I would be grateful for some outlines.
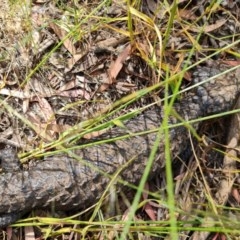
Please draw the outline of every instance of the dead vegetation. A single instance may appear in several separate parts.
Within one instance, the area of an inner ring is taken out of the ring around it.
[[[224,63],[230,66],[238,65],[239,52],[240,6],[236,1],[166,1],[73,1],[9,1],[5,0],[0,2],[0,95],[1,113],[0,132],[1,148],[11,144],[22,152],[22,161],[50,149],[58,149],[61,144],[66,147],[101,135],[105,130],[91,131],[91,127],[97,123],[108,119],[108,113],[114,111],[114,117],[138,108],[142,108],[157,102],[164,96],[164,87],[159,88],[164,79],[172,78],[172,91],[183,78],[183,85],[191,83],[191,68],[199,64],[206,65]],[[125,234],[123,230],[128,218],[128,207],[125,213],[120,211],[121,216],[116,217],[99,210],[97,217],[86,222],[88,214],[77,224],[60,224],[65,220],[50,218],[38,219],[41,224],[40,228],[29,226],[18,228],[8,228],[2,232],[3,237],[8,235],[8,239],[102,239],[118,239],[119,235],[134,239],[172,239],[175,233],[180,234],[175,239],[237,239],[239,235],[239,211],[238,207],[240,203],[237,155],[239,132],[228,133],[229,129],[238,129],[238,115],[231,120],[231,125],[226,124],[226,120],[219,121],[217,129],[210,127],[211,131],[200,131],[199,135],[207,134],[211,141],[206,149],[192,141],[188,142],[192,150],[187,156],[180,156],[173,165],[177,228],[172,230],[173,235],[168,235],[172,219],[165,204],[167,200],[166,192],[165,173],[161,173],[159,178],[144,187],[161,196],[161,200],[152,200],[153,195],[142,195],[143,201],[134,217],[135,225],[129,223],[130,231]],[[124,123],[116,121],[115,125],[124,127]],[[234,156],[234,161],[229,163],[229,155]],[[138,91],[142,89],[149,89],[145,94]],[[41,212],[42,217],[50,214]],[[226,150],[226,145],[233,150]],[[132,199],[124,199],[129,203]]]

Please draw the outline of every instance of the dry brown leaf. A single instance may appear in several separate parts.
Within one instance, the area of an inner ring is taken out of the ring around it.
[[[35,95],[37,96],[42,97],[50,97],[55,95],[56,91],[49,86],[42,83],[43,82],[38,80],[40,79],[33,78],[32,80],[31,78],[30,84],[29,84],[32,90],[37,93],[39,93]],[[25,90],[24,93],[26,92]]]
[[[85,51],[81,53],[78,53],[73,55],[72,58],[68,59],[68,67],[66,72],[67,72],[71,71],[75,64],[81,59],[88,53],[88,50]]]
[[[13,233],[12,235],[13,230],[12,227],[7,227],[6,231],[7,229],[7,240],[12,239],[12,238]]]
[[[122,52],[118,57],[110,66],[108,72],[108,82],[101,85],[97,92],[100,92],[105,91],[109,86],[116,82],[116,78],[122,68],[123,64],[123,63],[131,53],[131,48],[132,50],[130,43]]]
[[[178,16],[184,19],[193,20],[195,20],[197,18],[196,15],[191,11],[193,10],[184,9],[180,9],[178,13],[180,15]]]
[[[29,113],[28,114],[28,120],[35,126],[34,129],[37,135],[38,135],[43,139],[46,141],[53,141],[51,140],[55,139],[55,133],[51,132],[53,131],[48,131],[47,128],[48,124],[44,123],[42,123],[38,117],[34,114],[31,112]]]
[[[0,91],[0,95],[3,95],[15,97],[22,99],[26,98],[30,98],[32,97],[30,93],[28,92],[24,92],[20,90],[13,90],[15,89],[11,90],[6,88],[1,88]]]
[[[137,86],[135,84],[123,82],[117,82],[116,87],[116,89],[120,90],[124,92],[128,92],[134,90],[138,89],[137,88]]]
[[[32,226],[25,226],[24,228],[25,236],[25,240],[35,240],[35,236],[34,229]]]
[[[223,240],[221,237],[222,236],[218,233],[216,233],[212,238],[212,240],[218,240],[216,239]]]
[[[164,17],[165,13],[166,12],[164,8],[160,8],[160,6],[159,2],[158,2],[154,0],[146,0],[146,4],[149,11],[153,13],[154,13],[154,17],[156,17],[162,19]]]
[[[233,60],[235,61],[231,60],[222,60],[221,62],[225,64],[233,67],[236,66],[240,66],[240,61]]]
[[[151,220],[156,221],[157,218],[154,210],[153,209],[153,208],[149,202],[148,202],[144,205],[143,209],[149,217]],[[144,190],[142,195],[144,200],[146,200],[148,197],[149,188],[149,184],[147,182],[144,187]]]
[[[49,103],[45,98],[36,97],[31,100],[38,102],[39,106],[41,110],[42,116],[44,120],[47,124],[49,122],[53,123],[56,123],[55,115],[53,110],[52,109],[51,105]]]
[[[112,48],[118,46],[126,41],[127,41],[127,37],[124,36],[120,38],[112,37],[106,39],[98,42],[96,44],[96,48],[108,49],[109,50],[114,49]]]
[[[76,78],[72,79],[74,80],[69,81],[65,84],[61,86],[58,90],[58,92],[66,91],[72,89],[76,87],[78,87],[78,79]]]
[[[65,124],[67,125],[55,124],[48,124],[47,126],[47,130],[50,130],[55,132],[56,133],[64,133],[62,132],[66,131],[72,127],[72,126]]]
[[[126,210],[125,211],[122,216],[121,219],[121,220],[125,222],[130,220],[129,219],[130,208],[129,208]],[[135,221],[139,220],[137,216],[134,216],[134,220],[137,220]]]
[[[147,60],[149,58],[150,54],[150,49],[148,45],[144,43],[140,42],[137,42],[136,44],[136,48],[139,52],[141,56],[144,60]]]
[[[63,39],[63,44],[68,51],[73,55],[77,54],[76,53],[76,50],[74,45],[70,39],[68,38],[66,38],[67,32],[63,29],[54,23],[52,21],[49,25],[53,30],[58,37],[62,42]]]
[[[152,206],[150,205],[152,204],[146,203],[145,207],[144,205],[144,210],[149,217],[152,221],[156,221],[157,219],[156,213],[155,212]]]
[[[174,178],[175,181],[179,181],[183,179],[184,179],[184,178],[186,174],[184,171],[183,173],[179,174],[175,177]]]
[[[217,21],[215,22],[217,23],[213,24],[204,26],[203,32],[207,33],[210,32],[211,32],[219,28],[226,23],[227,20],[226,19],[222,19]],[[198,27],[198,28],[191,27],[190,30],[194,32],[198,32],[202,31],[202,27]]]
[[[56,123],[56,121],[54,111],[53,111],[51,106],[48,101],[45,98],[35,97],[31,100],[35,101],[39,109],[41,109],[41,113],[38,112],[38,114],[34,113],[33,111],[28,113],[29,120],[34,124],[39,131],[38,134],[40,134],[42,137],[41,131],[45,132],[48,136],[54,137],[55,136],[55,132],[50,130],[47,130],[46,128],[49,123],[57,124]],[[41,116],[38,115],[41,114]]]
[[[36,97],[43,98],[55,96],[74,97],[82,97],[87,100],[90,100],[91,98],[90,94],[86,91],[81,89],[77,89],[69,91],[57,91],[46,86],[38,82],[36,85],[34,83],[33,87],[34,85],[33,89],[36,91],[34,93],[28,92],[30,91],[15,90],[11,90],[7,88],[4,88],[0,89],[0,95],[4,95],[11,96],[22,99],[30,99],[31,101],[35,101]],[[25,106],[26,109],[29,107]]]
[[[231,193],[234,198],[239,205],[240,202],[240,197],[239,190],[235,188],[233,188]]]
[[[216,233],[215,239],[214,237],[213,240],[218,240],[216,239],[225,240],[227,239],[226,235],[222,233],[220,234],[221,233]],[[218,238],[219,237],[221,238]],[[229,238],[228,237],[228,239],[229,239]]]
[[[56,95],[66,97],[76,98],[81,96],[82,97],[87,100],[90,100],[91,98],[90,94],[86,91],[81,89],[74,89],[76,90],[71,90],[59,92],[56,92],[55,96]]]
[[[32,86],[33,89],[39,93],[37,96],[45,97],[58,96],[71,97],[75,98],[78,97],[82,97],[87,100],[90,100],[90,95],[87,91],[80,89],[76,89],[69,91],[65,91],[74,88],[78,86],[78,81],[79,80],[75,79],[64,85],[58,90],[55,90],[48,86],[44,85],[40,82],[36,80],[33,79],[31,82]],[[0,92],[1,94],[1,90]]]
[[[109,74],[109,84],[113,84],[111,83],[115,82],[117,76],[122,68],[123,64],[123,63],[127,58],[130,55],[131,51],[131,45],[129,44],[118,57],[115,62],[112,63],[110,67],[108,72]]]

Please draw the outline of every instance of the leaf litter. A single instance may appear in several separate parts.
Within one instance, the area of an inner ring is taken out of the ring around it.
[[[97,7],[99,3],[92,1],[78,3],[71,1],[61,7],[54,1],[37,0],[32,3],[28,0],[23,4],[9,6],[5,0],[0,3],[1,34],[4,36],[1,41],[0,95],[12,108],[33,124],[33,128],[9,112],[1,112],[1,141],[29,151],[44,144],[48,144],[78,124],[100,114],[106,114],[109,106],[129,93],[134,93],[138,90],[153,85],[159,81],[158,70],[162,72],[160,77],[164,79],[168,72],[174,74],[182,70],[185,60],[194,63],[212,51],[213,47],[218,49],[232,42],[231,34],[234,35],[239,24],[236,20],[239,13],[239,5],[231,1],[225,1],[220,5],[216,2],[209,11],[210,1],[205,1],[203,6],[197,3],[197,8],[189,1],[178,1],[178,11],[171,34],[164,52],[158,49],[156,33],[147,19],[155,21],[163,35],[169,19],[169,4],[152,0],[148,0],[141,5],[134,18],[134,44],[129,41],[130,34],[124,22],[127,18],[127,7],[123,4],[113,0],[111,6],[103,8],[91,15],[91,10]],[[193,161],[184,161],[180,171],[176,171],[175,175],[176,187],[175,191],[180,207],[190,215],[179,214],[179,220],[195,220],[197,207],[206,202],[206,197],[203,193],[202,177]],[[168,220],[168,209],[162,204],[148,199],[149,194],[143,194],[142,200],[147,202],[140,214],[136,215],[135,219]],[[119,115],[146,105],[156,99],[156,95],[153,93],[142,98],[138,102],[118,111]],[[166,188],[164,181],[157,180],[146,185],[146,192],[159,191]],[[237,186],[227,188],[227,194],[219,191],[217,195],[232,195],[239,204],[239,192]],[[105,132],[104,129],[83,135],[84,139],[92,140]],[[30,239],[35,232],[34,228],[25,228],[25,239]],[[196,51],[191,59],[187,58],[188,50],[192,45],[196,45]],[[113,239],[122,228],[122,225],[116,225],[116,231],[108,233]],[[220,182],[221,176],[216,174],[208,182],[214,186],[214,181]],[[238,48],[234,47],[229,51],[221,54],[225,56],[232,53],[236,54]],[[162,203],[167,199],[164,189],[160,194]],[[187,71],[184,78],[191,82],[191,74]],[[188,230],[182,232],[183,236],[195,235]],[[116,120],[114,124],[124,128],[124,123]],[[127,209],[121,220],[127,221],[128,216]],[[7,228],[8,236],[12,235],[11,228]],[[155,69],[159,62],[161,60],[161,69]],[[202,160],[207,157],[206,152],[202,152]],[[233,64],[231,60],[225,59],[223,61]],[[208,169],[203,160],[202,167]],[[164,239],[167,235],[162,234],[160,239]],[[201,33],[200,42],[196,37]],[[224,2],[230,2],[227,7]],[[164,172],[160,175],[164,179]],[[213,38],[211,34],[218,37]]]

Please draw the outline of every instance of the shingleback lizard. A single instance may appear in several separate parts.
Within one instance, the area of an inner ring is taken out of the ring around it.
[[[88,166],[68,155],[54,156],[45,157],[43,161],[37,162],[27,170],[22,170],[18,163],[18,160],[15,153],[7,149],[1,152],[0,156],[2,167],[2,172],[0,175],[0,227],[6,226],[18,220],[23,214],[28,212],[37,207],[45,208],[54,205],[56,210],[62,210],[83,209],[95,203],[101,196],[106,187],[109,182],[109,178]],[[127,138],[104,144],[92,146],[77,150],[74,153],[81,159],[92,164],[105,173],[112,175],[127,162],[132,159],[131,164],[124,168],[120,174],[121,178],[133,184],[138,184],[148,160],[149,154],[156,138],[155,132],[144,135],[132,136],[131,135]],[[240,75],[239,70],[238,69],[218,77],[191,90],[180,100],[174,104],[174,109],[180,114],[182,118],[190,120],[213,114],[231,109],[239,91]],[[163,112],[157,108],[153,110],[147,110],[124,124],[126,129],[116,127],[100,138],[107,139],[118,136],[154,129],[159,127],[163,118]],[[171,151],[174,157],[185,149],[185,143],[188,138],[188,131],[185,127],[181,126],[170,129]],[[193,82],[197,83],[220,73],[220,68],[201,67],[196,70],[193,75]],[[162,140],[159,144],[158,153],[151,170],[151,178],[164,166],[164,143]],[[170,117],[169,124],[176,123],[177,119]]]

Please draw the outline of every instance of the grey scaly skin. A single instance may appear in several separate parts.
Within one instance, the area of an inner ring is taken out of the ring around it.
[[[95,203],[101,196],[110,180],[105,176],[94,169],[75,159],[67,155],[47,157],[42,161],[38,162],[28,170],[21,170],[15,153],[11,150],[3,150],[0,155],[3,171],[0,175],[0,227],[6,226],[14,222],[21,217],[22,214],[30,211],[34,208],[40,208],[50,207],[53,203],[56,210],[62,210],[83,209]],[[156,133],[151,133],[146,135],[132,136],[130,134],[128,138],[112,142],[76,150],[75,154],[86,162],[92,164],[103,172],[112,175],[131,159],[132,161],[120,174],[121,178],[133,184],[138,184],[147,163],[150,152],[156,138]],[[240,76],[238,69],[219,77],[193,89],[184,95],[180,101],[174,104],[174,108],[183,118],[188,120],[195,119],[215,113],[230,110],[239,92]],[[159,128],[163,118],[163,112],[158,109],[146,111],[125,123],[126,129],[116,127],[100,138],[107,139],[117,136]],[[183,151],[188,137],[188,130],[181,126],[170,129],[171,152],[174,156]],[[221,69],[203,67],[196,70],[193,75],[194,83],[200,82],[210,77],[220,73]],[[159,142],[159,148],[156,158],[152,167],[150,177],[154,177],[164,165],[164,141]],[[176,123],[176,119],[171,116],[169,124]]]

